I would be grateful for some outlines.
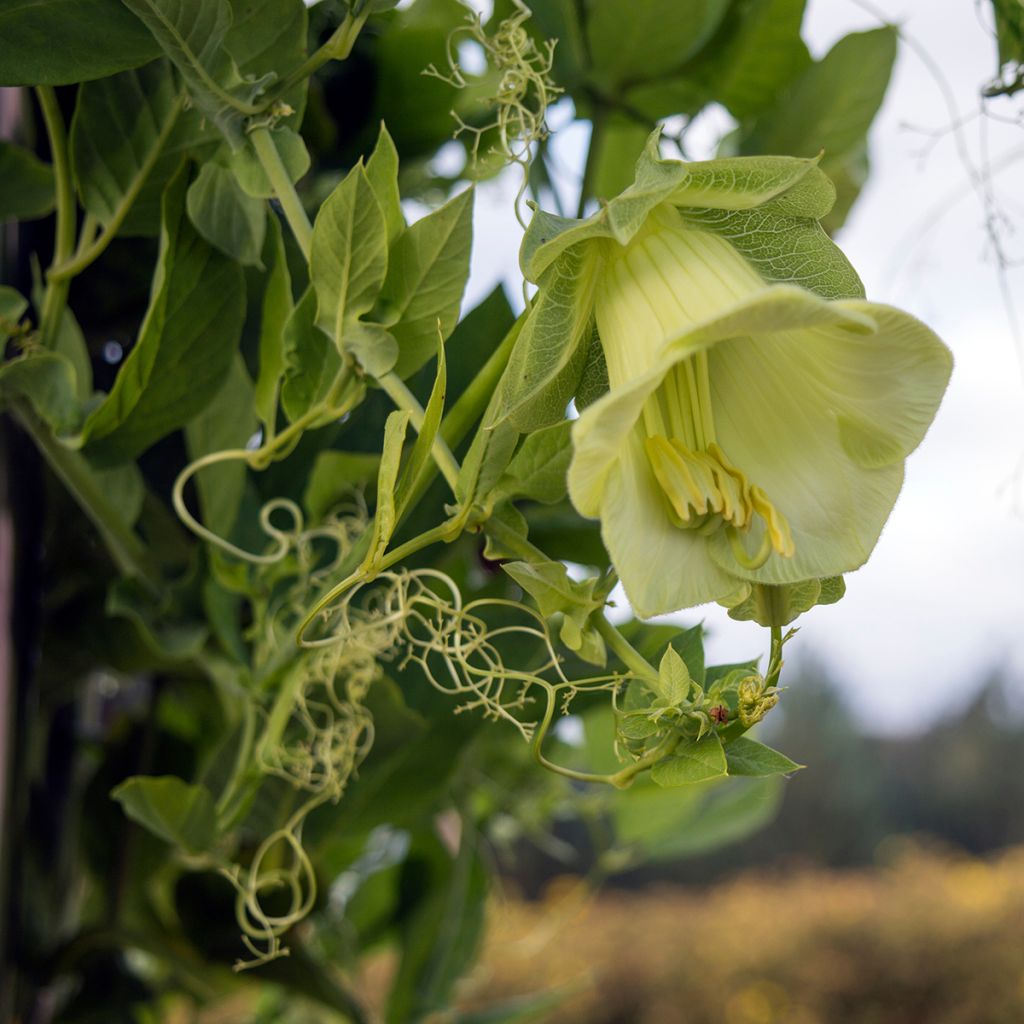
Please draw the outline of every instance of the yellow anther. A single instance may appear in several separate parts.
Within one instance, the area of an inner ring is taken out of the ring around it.
[[[781,557],[792,557],[795,552],[795,547],[788,522],[776,508],[761,488],[755,485],[751,488],[750,493],[754,509],[765,522],[767,535],[770,536],[772,549],[776,551]]]
[[[653,472],[670,506],[670,515],[675,525],[707,534],[724,527],[730,547],[738,564],[749,571],[760,569],[774,552],[783,557],[793,557],[795,547],[788,522],[759,486],[751,484],[743,472],[731,463],[717,442],[710,443],[706,450],[692,451],[680,438],[656,435],[645,438],[645,449]],[[764,522],[764,532],[756,552],[749,554],[743,539],[757,516]]]
[[[723,518],[741,529],[746,528],[752,519],[753,509],[749,496],[750,486],[744,474],[728,460],[721,448],[715,442],[708,445],[707,456],[713,463],[717,482],[723,497]]]
[[[714,489],[714,479],[710,472],[679,442],[674,443],[665,437],[656,436],[645,439],[645,447],[652,470],[681,525],[690,525],[694,514],[704,516],[708,510],[709,490]]]

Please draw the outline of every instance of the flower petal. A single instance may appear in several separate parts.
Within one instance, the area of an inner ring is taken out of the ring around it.
[[[920,442],[933,419],[951,375],[952,353],[930,329],[908,314],[888,306],[861,301],[841,303],[869,315],[879,327],[876,334],[853,338],[826,331],[815,332],[814,352],[804,364],[805,371],[830,392],[836,408],[841,440],[849,456],[863,466],[882,466],[903,460]]]
[[[857,306],[870,304],[829,302],[793,285],[768,286],[682,334],[671,336],[651,360],[650,367],[629,382],[616,387],[587,407],[573,426],[574,455],[569,471],[569,493],[576,508],[584,515],[595,517],[599,514],[600,498],[606,476],[625,437],[639,418],[645,401],[675,364],[703,349],[707,349],[727,339],[748,337],[765,330],[776,332],[807,326],[834,325],[843,337],[855,332],[871,332],[875,322]],[[602,334],[602,344],[608,347],[606,337]],[[735,463],[735,458],[726,447],[726,452]]]
[[[896,431],[901,398],[889,393],[893,408],[866,409],[856,398],[872,403],[872,386],[884,393],[890,388],[894,365],[903,362],[898,335],[890,337],[888,347],[875,336],[860,336],[828,329],[767,334],[723,343],[709,353],[710,384],[718,442],[731,460],[763,491],[789,524],[796,547],[795,556],[786,559],[773,554],[761,569],[744,570],[736,561],[724,536],[709,537],[711,552],[719,565],[745,579],[769,583],[784,583],[839,574],[859,567],[868,558],[896,499],[903,479],[902,457],[886,465],[867,466],[851,456],[839,418],[843,412],[882,416],[886,427]],[[752,530],[747,547],[757,550],[761,526]],[[850,375],[845,393],[837,391],[844,373]],[[932,387],[933,411],[942,392]]]
[[[644,450],[640,431],[633,429],[620,450],[603,489],[600,512],[602,536],[629,599],[637,615],[647,617],[722,598],[736,590],[736,580],[712,561],[705,538],[693,531],[676,528],[670,521],[664,497],[652,473]]]

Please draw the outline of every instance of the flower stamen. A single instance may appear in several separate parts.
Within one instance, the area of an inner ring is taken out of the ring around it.
[[[796,552],[788,522],[760,486],[753,484],[727,457],[716,440],[711,405],[707,355],[703,352],[681,362],[666,376],[661,388],[648,402],[645,411],[645,450],[652,470],[667,501],[671,520],[679,528],[697,530],[706,536],[724,527],[733,556],[741,567],[751,572],[762,567],[773,552],[788,558]],[[749,553],[742,539],[759,517],[765,526],[757,552]]]

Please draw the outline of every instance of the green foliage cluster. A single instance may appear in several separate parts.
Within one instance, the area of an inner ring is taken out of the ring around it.
[[[0,217],[29,221],[21,263],[0,290],[0,403],[17,425],[10,448],[31,470],[12,488],[23,545],[19,602],[39,604],[22,639],[10,827],[4,826],[7,1008],[28,1019],[45,1003],[59,1021],[148,1020],[267,984],[337,1019],[367,1020],[346,979],[369,951],[390,945],[399,955],[385,1019],[416,1022],[444,1009],[479,948],[492,848],[525,839],[557,848],[552,822],[572,816],[593,834],[603,874],[649,859],[688,855],[740,837],[769,818],[793,761],[743,734],[778,701],[785,615],[773,613],[769,665],[705,666],[701,630],[631,623],[617,630],[604,615],[614,579],[595,524],[582,521],[564,498],[570,439],[563,408],[503,408],[517,378],[513,352],[524,328],[500,290],[459,319],[472,242],[472,193],[437,175],[430,159],[459,125],[468,150],[527,164],[534,199],[554,198],[544,109],[561,88],[595,126],[580,203],[617,193],[656,122],[722,102],[741,124],[724,151],[818,154],[840,183],[837,225],[864,180],[864,138],[889,76],[894,38],[890,28],[848,38],[815,64],[798,36],[803,3],[739,0],[677,5],[651,1],[539,4],[532,21],[518,2],[469,27],[493,61],[480,75],[422,76],[449,63],[466,11],[448,0],[303,4],[295,0],[42,0],[0,11],[0,84],[25,87],[23,137],[0,143]],[[591,338],[579,336],[555,354],[556,369],[584,403]],[[567,743],[554,724],[569,708],[582,722],[582,744]],[[428,199],[432,212],[409,226],[400,199]],[[47,469],[34,488],[26,437]],[[526,1020],[519,1002],[485,1019]],[[565,559],[592,567],[584,582],[568,574]]]

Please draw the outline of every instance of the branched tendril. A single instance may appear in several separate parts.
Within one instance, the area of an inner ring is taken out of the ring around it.
[[[318,637],[303,640],[304,645],[315,650],[365,651],[380,661],[396,661],[400,669],[412,664],[419,666],[429,683],[440,692],[460,699],[455,712],[478,710],[491,719],[507,721],[539,750],[557,702],[565,714],[573,697],[582,690],[614,690],[625,677],[616,673],[569,679],[546,622],[538,612],[518,602],[501,599],[480,599],[464,604],[456,583],[444,573],[430,568],[384,572],[371,582],[357,583],[318,617]],[[535,688],[545,694],[548,712],[530,714]],[[537,651],[531,667],[522,666],[523,651]]]
[[[458,61],[455,45],[459,37],[467,37],[481,46],[498,79],[497,88],[484,101],[495,110],[492,120],[482,126],[469,125],[454,109],[451,114],[458,124],[455,137],[467,132],[472,138],[470,157],[474,166],[479,162],[481,141],[486,134],[494,130],[498,141],[488,150],[508,163],[519,165],[523,172],[523,182],[516,200],[516,210],[519,217],[519,201],[525,191],[533,144],[544,140],[548,134],[546,119],[547,108],[562,91],[550,78],[556,40],[549,40],[538,46],[523,26],[533,12],[520,0],[513,0],[515,13],[500,22],[493,35],[488,35],[477,12],[464,2],[467,8],[466,25],[453,30],[448,41],[448,70],[442,73],[433,63],[423,73],[437,78],[457,89],[466,89],[469,83]]]

